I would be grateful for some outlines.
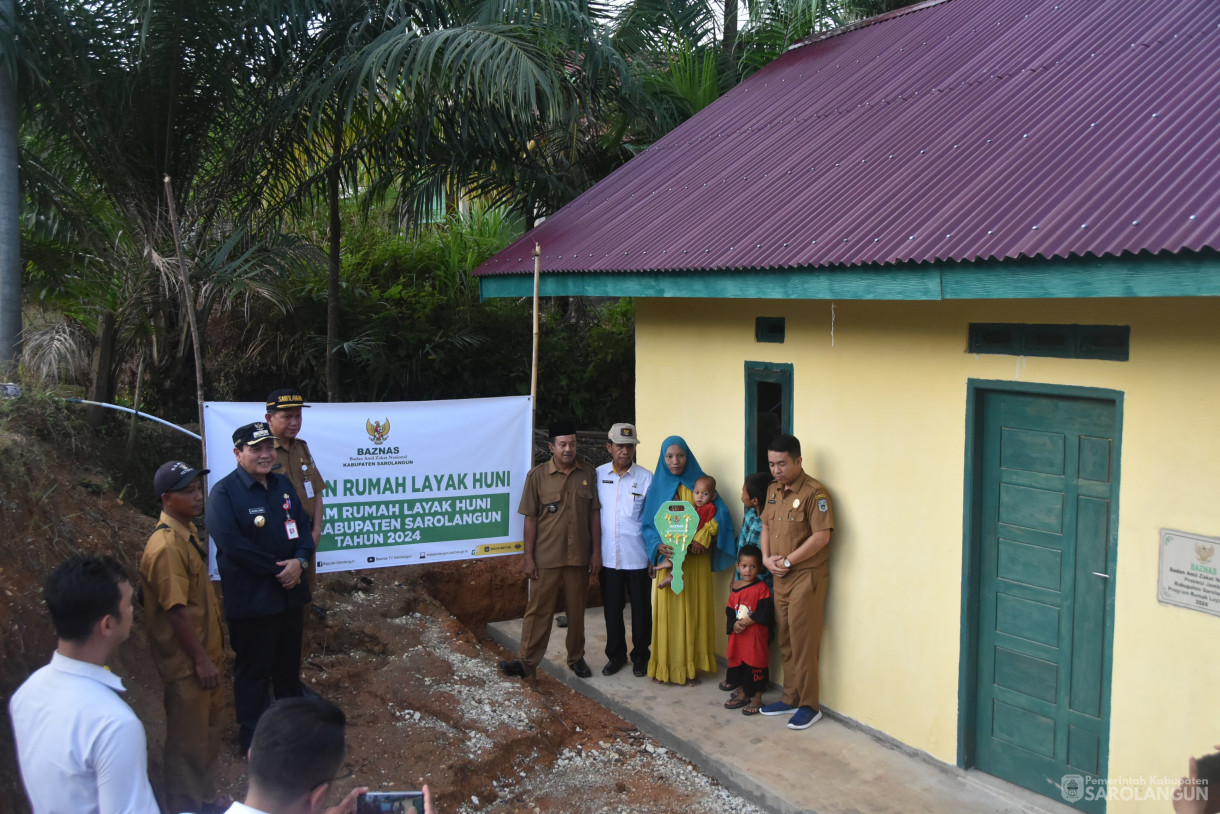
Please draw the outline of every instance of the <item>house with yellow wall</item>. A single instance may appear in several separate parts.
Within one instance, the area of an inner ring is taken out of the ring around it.
[[[779,428],[801,438],[805,468],[830,488],[837,509],[821,676],[825,707],[948,764],[993,774],[1088,811],[1169,811],[1161,785],[1220,740],[1220,706],[1212,697],[1213,645],[1220,636],[1220,408],[1220,4],[1206,0],[933,0],[806,40],[572,202],[478,270],[485,297],[529,295],[535,243],[541,249],[541,294],[635,297],[637,326],[636,422],[644,438],[683,434],[705,468],[727,485],[764,466],[766,441]],[[677,373],[718,397],[674,398]]]

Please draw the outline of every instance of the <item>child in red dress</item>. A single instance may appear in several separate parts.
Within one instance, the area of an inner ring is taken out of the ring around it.
[[[733,583],[726,607],[728,640],[727,651],[728,668],[725,684],[737,687],[724,705],[726,709],[741,709],[744,715],[757,715],[762,704],[762,694],[769,684],[769,643],[774,616],[771,593],[765,582],[758,578],[762,567],[762,552],[756,545],[744,545],[738,553],[737,568],[741,578]]]

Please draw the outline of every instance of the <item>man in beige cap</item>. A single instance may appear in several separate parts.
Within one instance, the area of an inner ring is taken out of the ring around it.
[[[606,630],[606,654],[608,661],[601,673],[607,676],[615,674],[626,664],[628,657],[623,610],[629,598],[631,604],[632,648],[630,655],[634,676],[647,676],[652,630],[652,613],[647,552],[642,530],[645,497],[653,474],[633,461],[638,441],[635,427],[627,422],[612,425],[608,435],[607,449],[612,461],[597,468],[597,486],[600,503],[602,569],[599,573]]]

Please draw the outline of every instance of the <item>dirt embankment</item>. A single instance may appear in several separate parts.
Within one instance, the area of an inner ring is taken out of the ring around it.
[[[363,571],[320,577],[315,600],[329,611],[326,620],[311,623],[303,678],[313,690],[339,704],[349,716],[349,782],[379,788],[414,788],[429,783],[443,812],[755,811],[607,710],[544,676],[533,689],[497,674],[495,661],[508,655],[485,636],[486,622],[521,615],[527,597],[517,558],[498,559]],[[47,403],[0,409],[0,690],[4,703],[2,728],[8,734],[7,699],[28,674],[48,661],[55,640],[40,597],[40,587],[51,567],[77,552],[115,555],[135,576],[142,548],[155,522],[146,482],[160,460],[197,457],[197,452],[170,435],[147,433],[138,449],[126,449],[126,426],[98,436],[65,410]],[[164,723],[160,683],[146,645],[142,610],[137,608],[132,637],[110,664],[128,687],[127,699],[146,726],[153,786],[159,790]],[[0,812],[27,812],[10,734],[0,737]],[[245,791],[245,762],[237,755],[236,726],[229,727],[219,769],[224,792],[239,800]]]

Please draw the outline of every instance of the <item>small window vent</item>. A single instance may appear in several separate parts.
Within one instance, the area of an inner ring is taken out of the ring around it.
[[[1119,361],[1127,361],[1129,357],[1130,326],[1030,324],[1000,323],[972,323],[969,328],[968,352],[974,353]]]
[[[783,343],[785,339],[785,317],[756,317],[756,342]]]

